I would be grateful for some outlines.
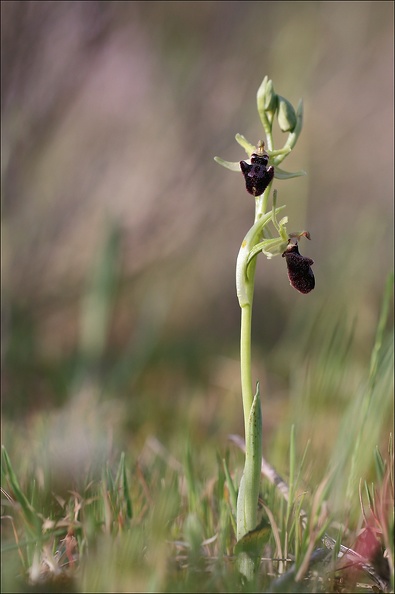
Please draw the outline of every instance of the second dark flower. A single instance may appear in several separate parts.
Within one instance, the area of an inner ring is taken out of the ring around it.
[[[315,263],[312,259],[302,256],[299,252],[297,243],[289,243],[282,256],[286,258],[288,272],[288,276],[291,286],[301,293],[306,294],[315,288],[315,278],[311,266]]]

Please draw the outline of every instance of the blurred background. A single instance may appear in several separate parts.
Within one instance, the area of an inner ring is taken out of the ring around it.
[[[310,437],[317,456],[311,465],[321,471],[340,430],[342,417],[366,378],[386,279],[393,266],[393,2],[6,2],[2,3],[2,377],[3,441],[22,469],[35,456],[47,456],[62,472],[83,470],[85,462],[123,447],[137,454],[152,435],[176,456],[182,456],[187,436],[191,443],[226,448],[228,433],[243,433],[239,372],[239,309],[235,289],[235,262],[242,239],[253,222],[254,200],[245,191],[243,176],[218,167],[213,156],[236,162],[247,156],[233,138],[238,131],[254,144],[264,135],[256,109],[256,93],[265,75],[273,80],[275,90],[296,105],[303,97],[306,122],[295,151],[283,164],[286,171],[306,170],[306,177],[275,182],[279,204],[287,204],[288,230],[309,229],[313,241],[301,243],[301,252],[315,261],[316,290],[304,297],[289,287],[284,259],[259,257],[253,319],[253,373],[262,385],[265,452],[284,471],[290,425],[295,422],[301,449]],[[386,443],[391,422],[391,392],[385,391],[380,431]],[[276,131],[277,149],[287,137]]]

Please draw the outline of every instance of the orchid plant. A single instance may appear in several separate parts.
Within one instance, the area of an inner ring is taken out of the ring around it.
[[[259,141],[255,147],[240,134],[236,134],[236,140],[248,155],[247,161],[229,162],[215,156],[215,161],[229,170],[242,173],[245,179],[246,191],[255,198],[255,216],[253,224],[242,242],[236,264],[236,288],[241,311],[241,335],[240,346],[241,380],[245,433],[245,465],[238,492],[236,525],[238,545],[243,544],[257,528],[257,516],[261,471],[262,447],[262,419],[259,381],[253,391],[251,371],[251,330],[255,272],[258,254],[263,253],[268,259],[281,254],[286,260],[290,284],[301,293],[309,293],[315,286],[314,274],[311,269],[312,260],[301,255],[298,248],[299,239],[303,236],[310,240],[310,234],[306,231],[288,233],[286,227],[288,219],[285,215],[278,221],[278,216],[286,206],[277,206],[277,191],[273,190],[271,209],[268,205],[273,179],[283,180],[305,175],[304,171],[289,173],[278,166],[294,148],[301,132],[303,121],[303,104],[301,99],[295,111],[289,100],[275,93],[272,81],[266,75],[257,93],[257,107],[267,142]],[[282,132],[289,134],[282,149],[274,150],[272,128],[276,119]],[[248,553],[241,557],[240,570],[247,578],[252,579],[256,564]],[[236,550],[243,551],[243,545]]]

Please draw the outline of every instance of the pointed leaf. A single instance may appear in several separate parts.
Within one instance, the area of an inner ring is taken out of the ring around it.
[[[248,429],[246,437],[246,452],[244,472],[245,523],[247,531],[254,529],[256,526],[256,520],[258,500],[261,476],[262,446],[262,418],[260,396],[259,382],[257,382],[255,395],[251,407],[248,422]]]

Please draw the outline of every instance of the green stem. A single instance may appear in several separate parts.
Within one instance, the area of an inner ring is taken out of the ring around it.
[[[272,124],[272,121],[270,121],[266,111],[260,111],[258,106],[258,109],[261,121],[265,132],[267,148],[269,151],[273,150]]]
[[[256,222],[266,213],[267,209],[268,201],[272,185],[272,181],[261,196],[256,197],[255,208],[255,222]]]
[[[241,370],[241,382],[245,431],[245,436],[247,436],[248,428],[248,421],[253,399],[251,368],[251,333],[252,311],[252,303],[241,307],[241,335],[240,348]],[[255,269],[255,260],[252,265]]]

